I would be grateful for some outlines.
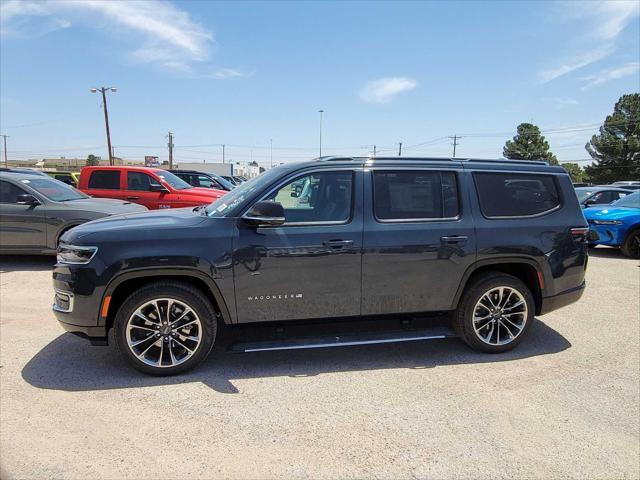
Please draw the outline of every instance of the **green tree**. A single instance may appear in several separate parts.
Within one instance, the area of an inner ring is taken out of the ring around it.
[[[504,158],[520,160],[544,160],[554,165],[558,164],[557,158],[549,149],[549,144],[541,134],[538,126],[528,123],[521,123],[517,128],[517,135],[513,137],[513,140],[508,140],[503,149]]]
[[[89,154],[86,160],[86,166],[98,166],[99,164],[99,158],[96,156],[92,154]]]
[[[586,177],[584,170],[576,163],[564,163],[560,165],[569,173],[569,174],[573,183],[580,183],[585,181]]]
[[[586,172],[594,183],[609,183],[620,180],[635,180],[640,179],[640,93],[635,93],[622,96],[615,105],[613,114],[607,116],[597,135],[593,135],[591,139],[585,146],[586,150],[594,160],[594,164],[585,168]]]

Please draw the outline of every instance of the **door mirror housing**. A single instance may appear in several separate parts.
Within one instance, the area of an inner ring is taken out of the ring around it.
[[[278,202],[266,201],[260,201],[253,205],[250,210],[245,213],[242,218],[245,223],[252,226],[277,226],[285,223],[285,213],[282,204]]]
[[[20,205],[31,205],[33,206],[40,205],[40,201],[36,199],[33,195],[29,194],[21,194],[17,196],[17,201],[16,203]]]
[[[595,198],[591,198],[587,200],[584,203],[585,206],[589,206],[594,205],[596,204],[596,200]]]
[[[149,186],[149,191],[154,192],[168,193],[169,191],[166,187],[160,184],[156,184],[152,183]]]

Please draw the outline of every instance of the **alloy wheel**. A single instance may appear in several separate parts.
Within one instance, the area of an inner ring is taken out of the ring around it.
[[[483,294],[477,302],[473,311],[473,327],[478,338],[485,343],[491,345],[505,345],[510,343],[518,337],[524,329],[527,321],[528,313],[527,303],[523,294],[515,288],[506,286],[501,286],[492,288]]]
[[[636,233],[635,233],[631,240],[629,249],[632,258],[640,258],[640,232]]]
[[[159,298],[148,301],[136,309],[127,321],[126,330],[126,341],[131,352],[142,362],[150,366],[164,368],[177,366],[188,360],[197,350],[202,342],[202,325],[198,316],[192,308],[182,301],[171,298]]]

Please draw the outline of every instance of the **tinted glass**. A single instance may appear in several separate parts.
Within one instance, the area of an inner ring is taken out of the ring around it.
[[[597,204],[607,204],[612,202],[613,200],[612,192],[608,191],[603,191],[595,194],[589,200],[590,203]]]
[[[192,186],[177,176],[167,171],[160,170],[160,171],[157,170],[153,172],[172,187],[179,190],[192,188]]]
[[[91,173],[89,181],[88,188],[92,189],[113,189],[117,190],[120,189],[120,171],[116,170],[96,170]]]
[[[559,196],[553,176],[547,175],[511,173],[475,173],[474,176],[482,211],[485,216],[492,217],[512,217],[533,215],[545,212],[558,206],[560,202]]]
[[[352,172],[318,172],[294,179],[265,199],[280,202],[284,206],[286,223],[342,222],[346,221],[350,218],[352,202]]]
[[[456,174],[452,172],[422,171],[374,171],[374,211],[377,218],[381,220],[410,220],[457,217],[459,211]]]
[[[582,202],[593,193],[593,190],[586,188],[576,188],[575,191],[578,198],[579,202]]]
[[[89,198],[88,196],[63,182],[53,179],[41,177],[37,177],[33,178],[20,180],[22,183],[35,190],[42,195],[53,201],[62,202]]]
[[[154,184],[159,184],[157,180],[142,172],[133,171],[129,171],[127,174],[127,190],[150,191],[149,185],[153,183]]]
[[[635,192],[637,193],[630,194],[620,199],[613,204],[615,207],[636,208],[640,208],[640,192]]]
[[[221,188],[219,184],[215,181],[208,177],[204,175],[198,175],[197,180],[199,184],[199,186],[206,188],[212,188],[219,189]]]
[[[17,203],[17,199],[18,195],[28,193],[10,182],[0,181],[0,203],[4,203],[13,204]]]

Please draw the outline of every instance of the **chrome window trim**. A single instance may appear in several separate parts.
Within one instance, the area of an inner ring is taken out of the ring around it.
[[[285,185],[294,181],[299,178],[317,173],[341,172],[344,171],[351,172],[352,176],[351,206],[349,216],[347,219],[339,221],[298,222],[283,223],[282,225],[268,225],[258,227],[260,228],[277,228],[292,227],[315,226],[344,225],[351,223],[353,220],[354,208],[355,204],[354,200],[355,188],[355,173],[359,167],[345,167],[341,168],[324,168],[309,170],[288,177],[284,180],[276,184],[276,186],[270,189],[247,208],[244,213],[248,212],[256,203],[263,201],[270,195]],[[239,217],[244,217],[244,214]]]
[[[439,168],[436,166],[413,168],[409,166],[389,167],[380,166],[378,167],[371,167],[367,169],[371,174],[372,200],[372,211],[374,220],[379,223],[403,224],[443,222],[448,222],[459,221],[462,217],[462,205],[460,199],[460,185],[458,172],[463,171],[461,168]],[[397,170],[400,171],[411,171],[446,172],[454,173],[456,184],[456,192],[459,214],[453,217],[433,217],[402,219],[380,219],[377,215],[375,209],[375,182],[373,177],[376,170],[384,172]]]

